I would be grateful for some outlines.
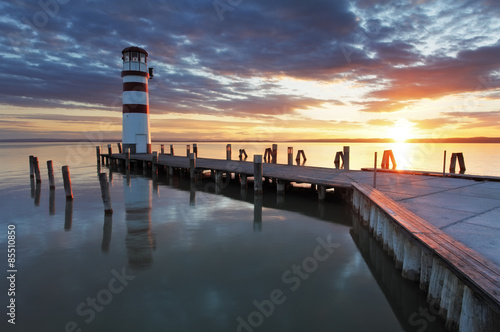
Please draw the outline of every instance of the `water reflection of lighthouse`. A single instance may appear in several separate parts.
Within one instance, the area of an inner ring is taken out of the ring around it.
[[[151,229],[152,193],[152,183],[149,179],[138,177],[131,177],[128,179],[124,177],[124,194],[126,214],[125,218],[127,226],[126,246],[129,264],[130,268],[137,269],[148,268],[152,263],[153,259],[152,252],[156,247],[156,244]]]

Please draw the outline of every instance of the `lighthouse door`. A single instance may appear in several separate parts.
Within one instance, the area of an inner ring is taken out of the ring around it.
[[[136,134],[136,153],[147,153],[147,135],[141,134]]]

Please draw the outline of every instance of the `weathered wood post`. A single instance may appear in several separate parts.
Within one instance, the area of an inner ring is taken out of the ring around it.
[[[62,173],[64,185],[65,192],[66,196],[66,200],[71,200],[74,198],[73,197],[70,174],[69,170],[69,166],[65,165],[66,166],[62,166]]]
[[[272,163],[277,163],[277,156],[278,150],[278,146],[277,144],[273,144],[272,147]]]
[[[189,158],[190,166],[190,180],[192,181],[196,180],[196,155],[193,151],[193,153],[190,153]]]
[[[97,164],[100,164],[100,146],[96,146],[96,150]]]
[[[446,164],[446,156],[447,152],[448,151],[444,150],[444,154],[443,165],[443,177],[445,176]]]
[[[127,171],[130,170],[130,147],[128,147],[126,148],[125,159],[125,167]]]
[[[109,184],[108,182],[106,173],[100,173],[99,175],[99,179],[102,197],[103,202],[104,206],[104,210],[105,214],[112,214],[113,212],[111,203],[111,199],[109,189]]]
[[[174,156],[174,145],[171,144],[170,147],[170,155],[173,156]]]
[[[247,174],[241,174],[240,179],[240,184],[241,188],[247,188]]]
[[[30,155],[29,158],[30,174],[30,178],[34,178],[35,174],[34,176],[34,171],[33,160],[34,156],[32,155]]]
[[[288,164],[289,166],[293,166],[293,147],[288,147],[287,150],[288,159],[286,160],[288,160]]]
[[[344,170],[350,170],[350,147],[348,146],[344,146],[343,149],[343,160]]]
[[[194,143],[193,146],[193,152],[197,158],[198,148],[197,143]]]
[[[231,144],[227,144],[226,147],[226,160],[231,160],[232,156],[231,148]]]
[[[324,201],[326,197],[326,187],[323,185],[317,185],[318,191],[318,200],[320,201]]]
[[[35,206],[39,206],[40,205],[41,189],[41,183],[39,182],[37,182],[35,188],[34,204]]]
[[[122,144],[121,143],[117,143],[118,151],[121,155],[122,153]]]
[[[457,155],[456,153],[452,153],[451,159],[450,162],[449,172],[451,173],[455,173],[456,171],[456,163]]]
[[[37,183],[41,183],[42,182],[41,179],[39,164],[38,157],[33,157],[33,166],[35,174],[36,181]]]
[[[262,193],[262,180],[263,170],[262,159],[262,155],[254,155],[254,192],[258,194]]]
[[[163,156],[164,152],[164,146],[165,145],[161,144],[161,153]]]
[[[373,188],[377,189],[376,188],[376,184],[377,170],[377,152],[375,152],[374,159],[374,173],[373,184]]]
[[[108,150],[108,154],[110,158],[112,154],[112,145],[110,144],[107,145]]]
[[[190,145],[186,145],[186,156],[189,157],[190,151]]]
[[[277,194],[280,195],[284,195],[285,193],[286,181],[278,179],[276,182],[276,186]]]
[[[50,161],[47,161],[47,166],[49,182],[49,186],[51,190],[55,189],[55,184],[53,168],[53,164],[52,160],[48,160]]]
[[[153,178],[157,176],[157,169],[158,157],[158,153],[157,151],[153,151],[152,154],[151,169]]]
[[[343,168],[343,153],[342,151],[338,151],[335,156],[334,161],[335,168],[338,169]],[[342,160],[342,165],[341,163]]]

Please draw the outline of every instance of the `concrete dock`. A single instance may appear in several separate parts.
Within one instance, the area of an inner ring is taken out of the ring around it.
[[[261,176],[272,179],[276,183],[278,192],[285,190],[283,184],[292,182],[307,183],[317,186],[319,199],[324,199],[325,190],[331,188],[340,192],[349,191],[348,200],[375,238],[384,245],[384,249],[394,258],[396,267],[402,269],[403,277],[420,283],[420,288],[428,294],[428,302],[439,309],[440,315],[445,319],[450,330],[471,331],[500,331],[500,182],[498,178],[462,177],[456,178],[451,174],[439,175],[406,174],[402,172],[377,172],[376,189],[373,188],[374,172],[263,163]],[[254,162],[197,158],[194,171],[185,174],[196,174],[208,170],[216,174],[220,172],[233,173],[241,178],[252,177],[254,173]],[[157,172],[157,168],[190,169],[190,158],[161,154],[155,160],[151,154],[130,155],[130,162],[144,167],[155,161],[153,169]],[[126,158],[126,154],[101,155],[115,163]]]

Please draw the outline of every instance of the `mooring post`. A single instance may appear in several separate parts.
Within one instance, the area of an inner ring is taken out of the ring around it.
[[[446,156],[447,152],[448,151],[444,150],[444,154],[443,167],[443,177],[445,176],[446,164]]]
[[[108,182],[106,173],[100,173],[99,175],[99,179],[102,197],[103,202],[104,206],[105,214],[112,214],[113,212],[111,203],[111,199],[109,189],[109,184]]]
[[[226,160],[231,160],[232,157],[231,144],[227,144],[226,147]]]
[[[193,146],[193,152],[197,158],[198,148],[197,143],[194,143]]]
[[[293,166],[293,147],[289,147],[288,146],[287,151],[288,159],[287,157],[288,164],[289,166]]]
[[[343,149],[343,160],[344,170],[350,170],[350,147],[348,146],[344,146]]]
[[[96,146],[96,150],[97,164],[100,164],[100,146]]]
[[[118,151],[121,155],[122,153],[122,144],[121,143],[117,143]]]
[[[170,155],[173,156],[174,156],[174,147],[171,143],[170,148]]]
[[[262,193],[262,180],[263,170],[262,159],[262,155],[254,155],[254,192],[257,193]]]
[[[457,155],[456,153],[452,153],[451,159],[450,161],[450,165],[449,172],[451,173],[455,173],[456,167]]]
[[[33,160],[34,156],[32,155],[30,155],[29,158],[30,174],[30,178],[34,178],[35,175],[34,174]]]
[[[277,144],[273,144],[272,147],[272,163],[277,163],[277,156],[278,150],[278,146]]]
[[[161,155],[165,154],[164,153],[164,146],[165,145],[161,144]]]
[[[69,170],[69,166],[65,165],[66,166],[62,166],[62,171],[64,186],[66,197],[67,200],[71,200],[74,198],[73,197],[70,174]]]
[[[190,169],[190,178],[192,181],[196,179],[196,154],[193,152],[194,153],[190,153],[189,157]]]
[[[126,170],[129,170],[130,168],[130,148],[128,147],[126,148],[125,159],[125,166]]]
[[[373,184],[373,188],[376,188],[376,184],[377,170],[377,152],[375,152],[374,159],[374,173]]]
[[[42,182],[41,179],[40,170],[39,166],[38,157],[33,157],[33,166],[35,174],[36,181],[37,183],[41,183]]]
[[[49,186],[51,190],[55,189],[55,184],[53,168],[53,164],[52,160],[48,160],[50,161],[47,161],[47,166],[49,182]]]
[[[189,157],[190,151],[190,145],[186,145],[186,156]]]

